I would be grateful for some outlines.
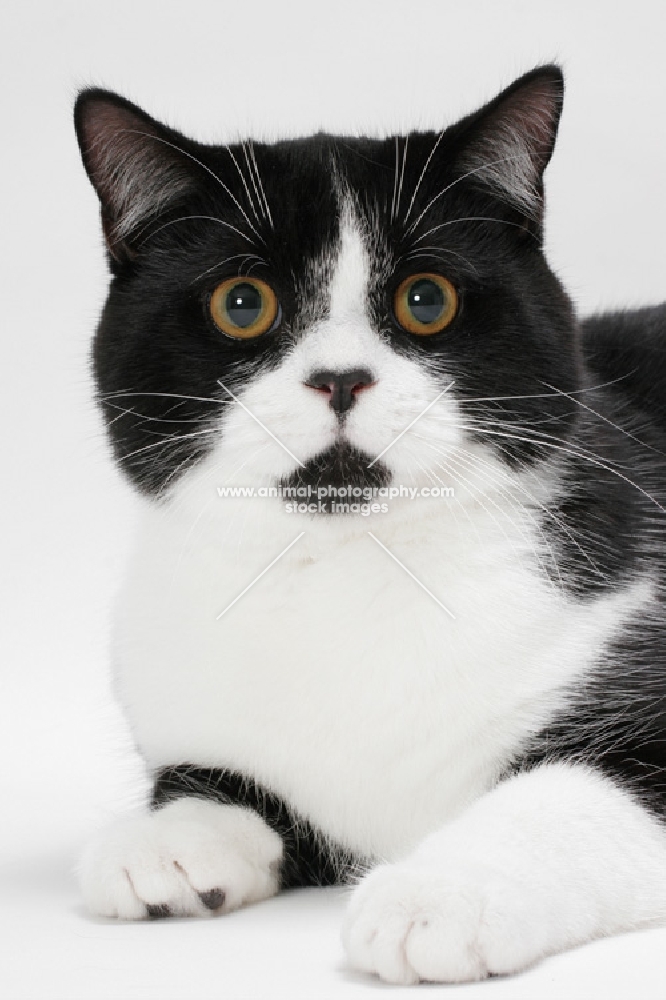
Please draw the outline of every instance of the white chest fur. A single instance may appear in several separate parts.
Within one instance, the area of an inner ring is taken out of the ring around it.
[[[499,770],[526,737],[548,719],[565,696],[563,687],[586,671],[617,627],[647,597],[644,585],[581,606],[538,576],[526,545],[509,544],[487,512],[477,508],[475,531],[458,534],[438,503],[412,523],[408,511],[370,519],[309,519],[287,516],[276,501],[232,502],[224,518],[201,516],[196,524],[182,506],[148,509],[120,609],[117,648],[117,686],[141,750],[151,766],[185,763],[233,768],[263,782],[338,841],[356,851],[395,858],[490,787]],[[453,620],[367,535],[369,529],[456,615]],[[305,535],[218,621],[217,615],[304,529]]]

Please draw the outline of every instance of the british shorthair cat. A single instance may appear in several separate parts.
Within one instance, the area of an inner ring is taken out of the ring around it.
[[[343,937],[350,964],[392,983],[457,982],[517,971],[555,951],[666,916],[666,508],[666,309],[659,307],[580,320],[543,255],[543,174],[553,150],[564,92],[560,69],[546,65],[527,74],[478,111],[446,129],[377,139],[333,136],[213,146],[191,141],[112,92],[84,89],[75,105],[76,128],[86,170],[99,196],[112,279],[92,352],[96,384],[116,462],[142,497],[141,525],[115,618],[114,667],[117,694],[155,785],[148,810],[103,831],[81,860],[81,886],[90,911],[113,918],[223,914],[289,887],[347,882],[352,886]]]

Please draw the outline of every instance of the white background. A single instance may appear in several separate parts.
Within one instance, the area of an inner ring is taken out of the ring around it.
[[[144,796],[144,775],[110,694],[107,655],[109,608],[131,532],[133,499],[110,463],[86,365],[89,340],[105,294],[106,278],[96,200],[79,163],[70,110],[78,87],[93,83],[115,88],[163,119],[200,139],[300,134],[320,128],[353,132],[444,126],[538,62],[557,59],[566,71],[567,93],[558,149],[547,175],[549,258],[582,310],[656,302],[666,297],[663,243],[666,226],[665,8],[662,2],[482,0],[328,0],[256,0],[252,3],[155,0],[11,2],[0,15],[2,363],[0,367],[4,543],[2,561],[3,652],[0,662],[0,995],[8,1000],[95,1000],[105,998],[369,997],[386,988],[346,971],[337,933],[345,896],[339,890],[298,893],[220,920],[119,925],[90,921],[81,908],[72,871],[79,846],[91,830]],[[663,964],[666,931],[654,930],[601,942],[550,960],[520,978],[461,988],[460,997],[666,998]]]

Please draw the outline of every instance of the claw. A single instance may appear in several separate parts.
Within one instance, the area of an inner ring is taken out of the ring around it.
[[[226,893],[218,887],[207,891],[198,893],[200,900],[208,910],[217,910],[225,903]]]

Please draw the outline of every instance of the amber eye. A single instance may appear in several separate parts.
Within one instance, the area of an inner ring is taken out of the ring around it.
[[[235,277],[223,281],[214,291],[210,299],[210,311],[212,319],[220,330],[228,336],[239,339],[250,339],[258,337],[267,332],[273,327],[279,311],[279,305],[276,295],[269,285],[259,279]]]
[[[402,327],[410,333],[423,336],[435,334],[446,328],[455,318],[458,308],[458,297],[455,289],[451,282],[439,275],[431,273],[413,275],[402,281],[395,294],[394,301],[395,316]]]

